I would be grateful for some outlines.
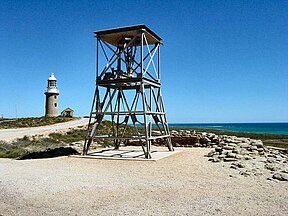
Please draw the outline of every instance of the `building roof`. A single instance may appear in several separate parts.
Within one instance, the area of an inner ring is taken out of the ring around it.
[[[95,31],[96,37],[112,45],[117,46],[118,46],[121,40],[125,37],[133,37],[137,35],[139,35],[140,32],[144,32],[147,40],[148,45],[149,44],[153,44],[161,42],[162,38],[160,37],[145,25],[141,24],[142,25],[138,25],[125,27],[116,28],[107,30]],[[138,40],[138,44],[136,43],[137,46],[140,46],[140,40]]]
[[[67,111],[74,111],[74,110],[68,107],[69,108],[64,109],[61,113]]]

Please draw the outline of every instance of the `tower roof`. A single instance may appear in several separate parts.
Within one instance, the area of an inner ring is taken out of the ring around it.
[[[51,73],[50,77],[47,79],[50,81],[56,81],[57,80],[55,76],[54,77],[54,73]]]
[[[104,41],[112,45],[117,46],[118,46],[119,42],[124,38],[122,37],[133,37],[137,35],[141,32],[145,32],[146,33],[147,43],[149,44],[153,44],[158,43],[163,39],[160,37],[145,25],[141,24],[142,25],[138,25],[125,27],[116,28],[107,30],[103,30],[94,32],[96,35],[95,37],[99,38]],[[140,46],[140,40],[139,42],[138,46]]]

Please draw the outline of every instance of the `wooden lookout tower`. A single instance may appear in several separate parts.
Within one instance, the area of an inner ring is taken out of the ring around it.
[[[161,139],[166,142],[169,151],[173,151],[168,125],[161,92],[160,71],[160,48],[162,39],[145,25],[132,26],[94,32],[97,40],[96,57],[96,88],[93,100],[89,123],[88,131],[83,150],[83,155],[87,155],[90,146],[95,139],[109,140],[113,142],[116,150],[122,143],[128,140],[133,140],[139,142],[147,159],[151,158],[151,145],[154,140]],[[106,128],[104,132],[100,132],[101,125],[103,125],[105,119],[111,121],[110,128]]]

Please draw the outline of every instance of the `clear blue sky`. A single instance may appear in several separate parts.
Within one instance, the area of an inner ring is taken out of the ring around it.
[[[25,1],[5,0],[0,3],[0,113],[5,117],[15,117],[17,108],[17,117],[40,116],[44,115],[45,97],[44,93],[50,73],[54,71],[60,92],[59,111],[67,107],[73,108],[78,116],[88,115],[95,86],[95,41],[93,31],[137,24],[145,24],[163,38],[164,45],[161,51],[162,86],[168,121],[172,123],[187,122],[288,122],[288,1],[276,0],[259,0],[207,1],[203,0],[175,1],[97,1],[75,0],[65,1],[57,0],[53,1],[29,0]]]

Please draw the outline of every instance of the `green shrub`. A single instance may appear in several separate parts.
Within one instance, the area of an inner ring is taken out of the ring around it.
[[[5,149],[1,148],[0,151],[0,158],[17,158],[26,154],[27,154],[27,152],[24,148],[15,146],[10,147],[12,148]]]

